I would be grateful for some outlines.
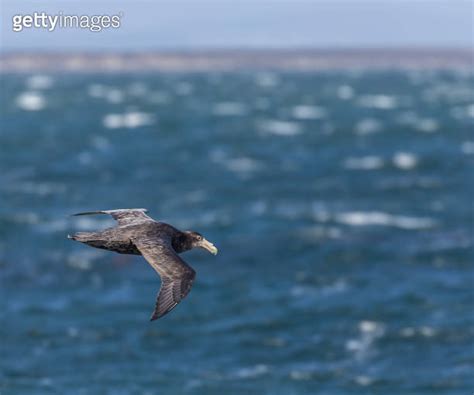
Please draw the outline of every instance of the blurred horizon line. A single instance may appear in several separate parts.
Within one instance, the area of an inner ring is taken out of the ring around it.
[[[472,69],[474,51],[472,47],[454,47],[407,46],[386,48],[378,47],[303,47],[279,48],[269,47],[263,48],[247,47],[225,48],[183,48],[148,50],[109,50],[99,52],[95,50],[33,50],[29,51],[3,50],[0,54],[0,73],[47,71],[62,71],[85,72],[103,71],[108,72],[135,71],[227,71],[253,69],[269,69],[295,71],[364,69],[411,68],[418,69],[422,68],[435,69],[453,68]]]

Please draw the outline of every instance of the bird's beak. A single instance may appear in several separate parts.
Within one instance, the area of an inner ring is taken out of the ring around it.
[[[205,239],[203,239],[200,244],[200,247],[205,249],[214,255],[217,255],[218,251],[218,250],[214,245],[214,244],[210,242]]]

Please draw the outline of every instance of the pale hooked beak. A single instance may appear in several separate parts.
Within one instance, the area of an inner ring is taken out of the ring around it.
[[[214,255],[217,255],[218,251],[218,250],[214,245],[214,244],[210,242],[205,239],[203,239],[200,244],[200,247],[205,249]]]

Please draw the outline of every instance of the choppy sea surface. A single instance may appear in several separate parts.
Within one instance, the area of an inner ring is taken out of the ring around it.
[[[474,388],[474,314],[473,224],[474,116],[473,74],[458,71],[312,72],[308,73],[94,74],[2,75],[0,139],[0,347],[0,393],[5,394],[332,394],[471,394]],[[149,320],[160,280],[142,258],[93,249],[66,239],[68,233],[109,227],[114,221],[102,216],[70,218],[77,211],[145,206],[154,218],[200,232],[220,248],[216,258],[203,251],[191,251],[182,256],[197,270],[197,279],[189,296],[171,314],[150,324]]]

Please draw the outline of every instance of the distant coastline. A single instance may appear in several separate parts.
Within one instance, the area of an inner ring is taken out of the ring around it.
[[[72,53],[60,52],[8,52],[0,55],[0,73],[22,73],[60,71],[67,72],[188,72],[259,70],[304,71],[353,70],[357,69],[462,69],[473,70],[473,51],[469,49],[411,49],[291,49],[239,50],[208,50],[114,53],[76,52]]]

